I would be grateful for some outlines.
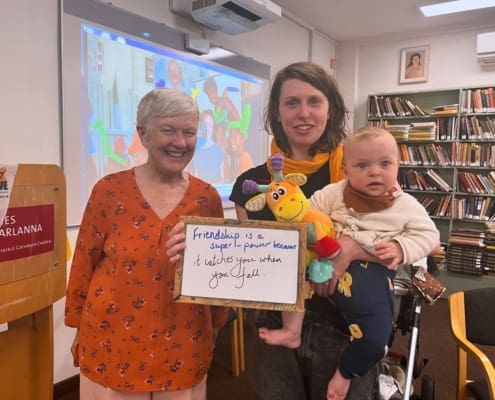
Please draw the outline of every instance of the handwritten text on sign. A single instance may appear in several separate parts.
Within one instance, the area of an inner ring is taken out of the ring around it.
[[[298,300],[298,280],[301,271],[300,264],[302,257],[300,238],[301,230],[274,223],[264,225],[254,223],[246,225],[234,220],[220,220],[213,222],[218,219],[208,218],[208,224],[194,223],[194,219],[186,225],[186,250],[184,254],[182,274],[181,294],[185,296],[284,304],[296,304]],[[226,224],[218,224],[219,221]]]

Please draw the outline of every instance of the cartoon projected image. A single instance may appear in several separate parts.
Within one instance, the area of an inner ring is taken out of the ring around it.
[[[151,89],[158,87],[177,88],[192,96],[197,102],[201,111],[201,119],[198,134],[198,141],[195,156],[188,168],[189,172],[215,185],[224,200],[228,198],[234,180],[241,172],[261,162],[264,156],[260,137],[263,101],[263,80],[184,53],[160,47],[83,23],[81,27],[81,136],[80,151],[83,180],[81,190],[84,204],[95,181],[106,174],[144,163],[147,156],[135,131],[135,113],[140,98]]]

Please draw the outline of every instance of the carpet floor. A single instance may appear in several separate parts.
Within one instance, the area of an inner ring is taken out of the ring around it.
[[[423,305],[421,311],[419,334],[419,359],[428,359],[427,363],[423,370],[422,375],[427,374],[431,376],[435,382],[436,400],[454,400],[456,393],[456,357],[455,344],[450,331],[448,303],[445,299],[441,299],[432,306]],[[214,360],[208,375],[208,400],[230,400],[234,398],[238,400],[252,400],[254,380],[253,374],[255,366],[252,349],[254,330],[252,312],[248,310],[244,313],[245,322],[246,371],[238,377],[233,377],[231,371],[231,353],[230,330],[228,326],[220,332],[215,351]],[[409,344],[410,334],[402,335],[399,331],[394,340],[392,349],[405,355],[409,354]],[[76,387],[72,392],[68,391],[62,392],[55,390],[54,400],[79,400]],[[490,359],[495,360],[495,349],[485,349]],[[477,376],[481,375],[481,371],[474,366],[469,364]],[[421,376],[414,383],[419,391]]]
[[[422,376],[428,374],[433,378],[435,385],[436,400],[454,400],[456,396],[456,366],[457,360],[455,343],[450,330],[450,325],[448,303],[447,299],[441,299],[432,305],[423,305],[421,309],[419,333],[419,360],[426,359],[428,360],[419,378],[414,381],[413,386],[420,390]],[[245,320],[246,371],[238,377],[232,377],[230,366],[230,329],[223,329],[216,347],[214,361],[209,373],[208,384],[208,400],[224,400],[231,399],[234,392],[237,400],[253,400],[253,374],[255,363],[251,350],[254,332],[251,312],[244,312]],[[392,349],[405,355],[409,355],[409,342],[411,334],[402,335],[402,332],[397,332],[393,342]],[[495,349],[484,348],[488,356],[495,362]],[[481,372],[473,364],[468,364],[475,376],[481,376]]]

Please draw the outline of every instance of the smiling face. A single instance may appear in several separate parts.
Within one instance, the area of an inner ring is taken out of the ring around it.
[[[308,149],[320,138],[323,133],[329,118],[329,104],[328,100],[324,94],[313,86],[306,82],[296,79],[289,79],[282,84],[279,101],[278,115],[279,121],[286,135],[292,151],[292,158],[301,160],[310,159]]]
[[[148,151],[148,159],[147,163],[150,165],[162,175],[171,176],[180,175],[190,161],[193,157],[197,139],[198,120],[196,116],[186,114],[170,117],[156,117],[151,119],[147,127],[139,127],[138,132],[141,138],[143,145]]]
[[[355,134],[348,139],[345,144],[343,170],[346,175],[350,185],[355,189],[360,192],[370,196],[380,196],[391,193],[397,184],[397,177],[399,165],[398,151],[396,142],[392,135],[386,131],[379,129],[381,132],[371,135],[365,135],[359,136]],[[366,128],[365,129],[372,130],[372,128]]]

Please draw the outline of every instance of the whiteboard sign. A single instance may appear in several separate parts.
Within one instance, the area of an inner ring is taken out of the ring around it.
[[[303,295],[304,272],[307,230],[305,224],[296,224],[267,221],[257,221],[196,217],[182,217],[182,221],[186,223],[186,246],[181,264],[177,269],[174,288],[174,296],[176,301],[243,307],[285,310],[303,310],[304,301]]]

